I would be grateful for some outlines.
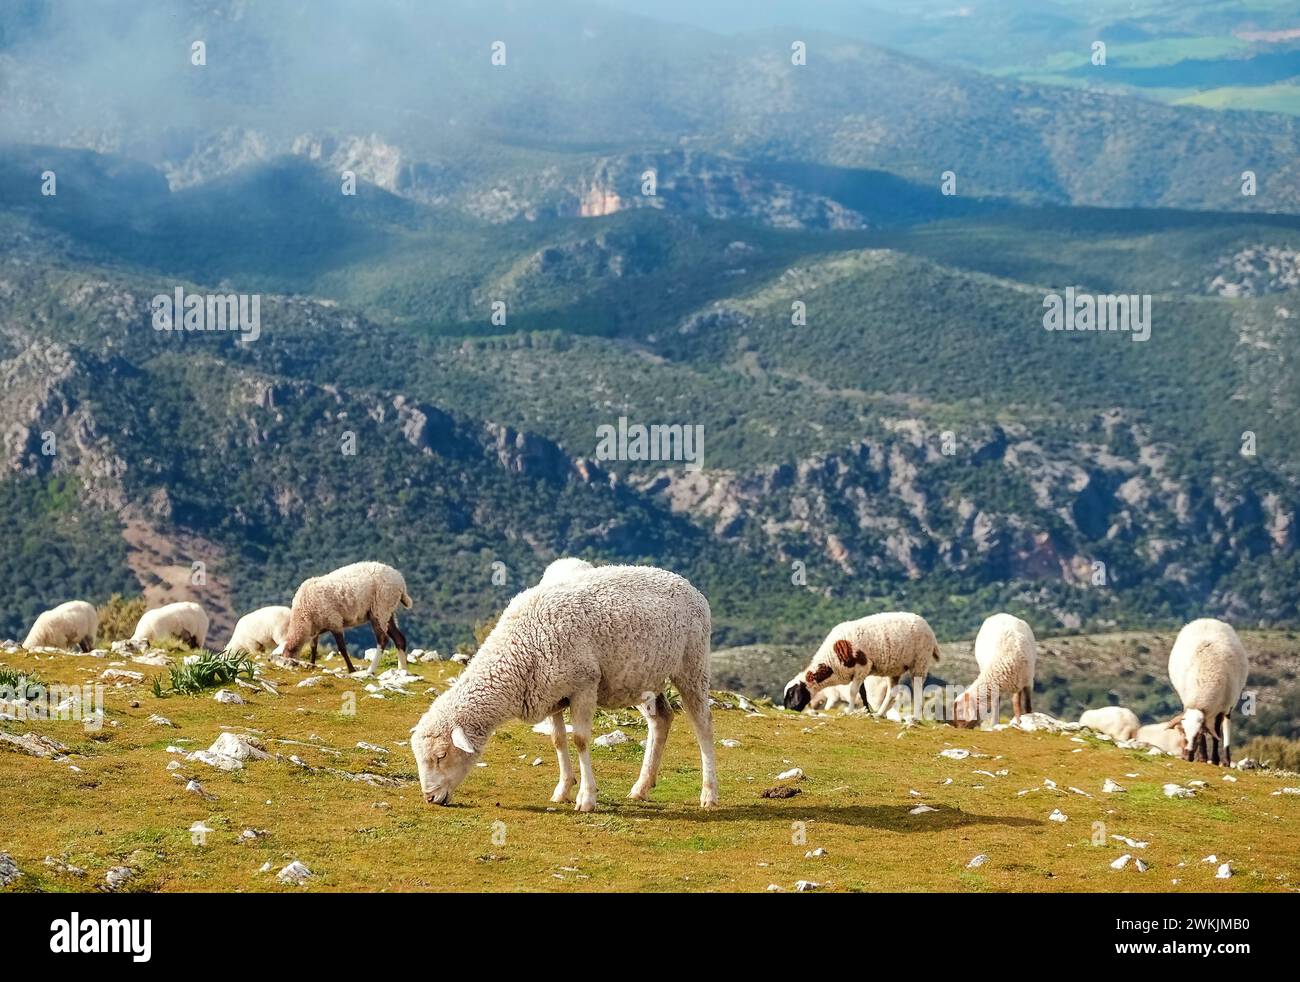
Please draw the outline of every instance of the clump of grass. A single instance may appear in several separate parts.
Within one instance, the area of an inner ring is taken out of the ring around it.
[[[212,688],[229,684],[242,675],[250,681],[254,679],[254,666],[251,658],[245,651],[229,652],[212,652],[204,651],[195,660],[169,670],[170,684],[165,689],[160,675],[153,680],[153,691],[155,696],[160,698],[171,693],[190,695]]]
[[[23,691],[28,686],[38,685],[42,684],[38,677],[25,671],[21,671],[4,665],[0,665],[0,687],[15,692]]]

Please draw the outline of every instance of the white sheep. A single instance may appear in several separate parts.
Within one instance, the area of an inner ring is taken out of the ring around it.
[[[98,616],[95,607],[86,601],[75,600],[63,603],[42,613],[37,617],[22,646],[25,650],[39,647],[70,648],[76,644],[85,652],[89,652],[93,646],[98,625]]]
[[[1186,760],[1207,760],[1206,740],[1212,744],[1212,751],[1208,756],[1212,763],[1220,764],[1220,748],[1224,766],[1230,766],[1230,719],[1247,681],[1248,663],[1246,653],[1234,629],[1223,621],[1206,618],[1190,622],[1180,631],[1170,652],[1168,668],[1171,681],[1183,704],[1181,726],[1187,743],[1183,755]]]
[[[889,681],[889,690],[876,712],[883,716],[897,695],[899,679],[904,672],[910,672],[916,691],[923,687],[930,664],[939,662],[939,650],[934,633],[922,616],[907,612],[886,612],[839,624],[831,630],[804,672],[787,683],[783,697],[784,707],[798,711],[806,707],[820,690],[830,685],[849,684],[852,697],[868,676],[881,676]]]
[[[1140,726],[1140,720],[1131,710],[1118,706],[1107,706],[1102,708],[1085,711],[1080,717],[1079,723],[1095,732],[1105,734],[1116,740],[1128,741],[1135,739]]]
[[[198,603],[183,600],[146,611],[138,621],[131,640],[156,643],[168,638],[173,638],[193,648],[203,648],[209,625],[208,615]]]
[[[828,710],[841,706],[851,711],[855,708],[855,697],[863,700],[865,705],[873,712],[878,712],[888,696],[890,688],[889,679],[879,676],[870,676],[860,685],[855,693],[849,684],[828,686],[813,696],[809,706],[814,709]]]
[[[574,557],[562,557],[549,564],[538,584],[540,586],[566,581],[595,568],[590,562]]]
[[[287,635],[291,612],[289,606],[264,606],[242,616],[237,623],[230,639],[224,650],[231,652],[242,651],[252,654],[258,654],[273,649],[284,641]]]
[[[1012,721],[1018,723],[1021,713],[1032,713],[1032,697],[1036,660],[1036,642],[1031,628],[1026,622],[1007,613],[999,613],[986,618],[975,640],[974,655],[980,671],[976,679],[954,702],[952,721],[957,726],[975,726],[986,713],[995,724],[999,720],[1000,700],[1004,693],[1011,693]]]
[[[312,664],[316,661],[319,636],[325,632],[331,633],[350,673],[354,671],[346,646],[343,631],[369,622],[375,635],[377,646],[368,670],[373,674],[390,637],[398,650],[399,667],[403,673],[407,668],[407,642],[395,619],[398,605],[412,607],[402,574],[392,567],[378,562],[364,561],[344,566],[324,575],[304,580],[294,595],[287,633],[275,652],[295,656],[304,644],[310,643]]]
[[[1168,754],[1181,757],[1185,754],[1187,743],[1181,728],[1182,714],[1168,721],[1140,726],[1135,738],[1139,742],[1153,746]]]
[[[596,805],[596,782],[589,756],[595,708],[638,705],[650,728],[640,774],[627,797],[642,800],[654,786],[673,713],[663,691],[668,680],[677,688],[699,745],[702,763],[701,807],[714,807],[718,799],[709,699],[711,614],[707,600],[683,577],[655,567],[603,566],[571,580],[531,588],[515,596],[456,684],[438,697],[416,726],[411,741],[423,795],[430,804],[447,804],[498,727],[511,718],[537,723],[547,718],[561,773],[551,801],[568,802],[575,781],[568,753],[563,711],[569,708],[581,777],[575,809],[589,813]]]

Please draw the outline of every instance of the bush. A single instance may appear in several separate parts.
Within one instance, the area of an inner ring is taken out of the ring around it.
[[[98,630],[97,643],[106,646],[115,641],[129,638],[134,631],[136,624],[147,608],[147,602],[143,596],[124,598],[121,594],[115,593],[98,609]]]
[[[1234,753],[1234,760],[1249,757],[1259,762],[1261,766],[1277,770],[1300,772],[1300,741],[1290,740],[1282,737],[1266,736],[1252,739],[1243,745],[1240,751],[1240,758]]]

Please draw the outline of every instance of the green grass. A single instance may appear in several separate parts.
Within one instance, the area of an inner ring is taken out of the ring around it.
[[[154,696],[161,698],[167,694],[195,695],[207,689],[230,684],[241,676],[251,681],[254,677],[254,664],[247,652],[218,652],[202,651],[196,659],[169,670],[169,687],[163,689],[160,676],[153,681]]]
[[[414,684],[411,695],[369,699],[358,680],[336,679],[300,690],[301,674],[268,668],[282,695],[253,694],[243,706],[220,705],[209,698],[169,700],[165,712],[178,728],[161,730],[145,720],[157,705],[140,685],[108,689],[100,739],[86,740],[77,722],[0,723],[5,732],[36,731],[72,746],[75,767],[0,751],[0,781],[25,793],[8,797],[2,847],[26,874],[10,890],[93,890],[109,867],[125,863],[137,872],[126,889],[142,891],[290,891],[273,874],[296,857],[317,873],[306,890],[757,891],[811,879],[827,890],[1126,891],[1226,892],[1293,889],[1300,879],[1300,821],[1291,799],[1270,793],[1293,779],[1241,771],[1235,784],[1222,781],[1223,771],[1055,734],[958,731],[928,723],[911,729],[858,716],[799,716],[766,708],[753,718],[740,710],[714,710],[716,737],[739,740],[738,748],[718,747],[721,806],[700,811],[698,753],[684,718],[675,720],[657,788],[644,804],[624,799],[640,764],[635,744],[592,753],[600,788],[597,812],[583,816],[547,801],[556,776],[550,741],[517,721],[502,728],[447,809],[424,804],[404,740],[432,696]],[[253,733],[284,760],[253,761],[232,774],[188,762],[169,772],[167,745],[204,750],[225,728]],[[63,683],[99,674],[101,660],[41,659],[41,671]],[[1111,834],[1147,840],[1148,873],[1108,868],[1125,848]],[[805,770],[800,795],[783,801],[758,797],[790,765]],[[400,788],[374,787],[345,780],[323,768],[400,778]],[[1197,779],[1208,784],[1193,800],[1167,799],[1160,786]],[[433,688],[444,689],[453,665],[413,665]],[[85,880],[59,873],[42,863],[47,854],[88,870]],[[1220,881],[1202,859],[1213,852],[1234,865],[1235,877]],[[1087,791],[1091,797],[1041,790],[1045,778]],[[937,755],[950,745],[988,756],[955,761]],[[195,845],[188,829],[197,820],[215,830]],[[1099,785],[1109,776],[1130,790],[1102,796]],[[211,799],[184,791],[188,778],[199,779]],[[1105,823],[1105,845],[1092,846],[1095,821]],[[355,748],[358,741],[386,746],[387,755]],[[1070,816],[1064,825],[1046,819],[1055,807]],[[645,734],[618,715],[624,730],[638,740]],[[239,841],[244,828],[267,833],[247,843]],[[309,772],[287,761],[291,753],[318,770]],[[979,853],[990,859],[976,871],[965,867]],[[1003,770],[1009,774],[990,779],[972,772]],[[21,670],[35,655],[9,658]],[[918,802],[937,810],[912,816]],[[354,694],[356,715],[343,711]],[[804,858],[820,846],[826,857]]]

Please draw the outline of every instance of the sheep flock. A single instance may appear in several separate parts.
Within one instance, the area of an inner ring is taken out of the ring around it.
[[[697,741],[701,763],[700,806],[718,805],[710,700],[711,609],[706,598],[680,575],[650,566],[598,566],[567,556],[554,561],[537,584],[515,595],[464,670],[413,726],[410,746],[417,765],[421,795],[431,804],[448,804],[499,726],[514,719],[529,722],[552,738],[559,770],[552,802],[573,802],[577,811],[592,811],[596,804],[596,779],[590,755],[596,711],[637,708],[646,721],[648,733],[639,776],[627,796],[643,800],[654,788],[674,711],[670,683]],[[931,719],[958,727],[1001,726],[1002,696],[1009,698],[1012,728],[1031,719],[1037,644],[1028,623],[1004,612],[986,618],[973,645],[979,675],[966,686],[925,686],[928,672],[941,660],[938,640],[922,616],[895,610],[837,624],[783,692],[784,708],[794,712],[843,709],[899,719]],[[241,616],[224,650],[296,660],[305,647],[314,665],[321,634],[331,634],[350,674],[372,675],[390,640],[397,649],[400,672],[406,674],[407,644],[396,614],[414,605],[400,571],[379,562],[358,562],[303,581],[289,606],[265,606]],[[1143,724],[1133,712],[1117,705],[1084,711],[1079,724],[1123,746],[1147,746],[1192,761],[1231,765],[1232,719],[1248,679],[1247,654],[1230,624],[1201,618],[1182,628],[1169,655],[1168,676],[1184,707],[1174,719]],[[39,615],[22,647],[50,651],[76,647],[89,652],[99,626],[94,606],[83,601],[69,601]],[[210,618],[198,603],[183,601],[148,610],[140,618],[130,640],[158,643],[168,638],[197,649],[206,645]],[[377,641],[368,667],[355,673],[343,632],[368,623]],[[575,772],[568,748],[570,735],[579,761]]]

